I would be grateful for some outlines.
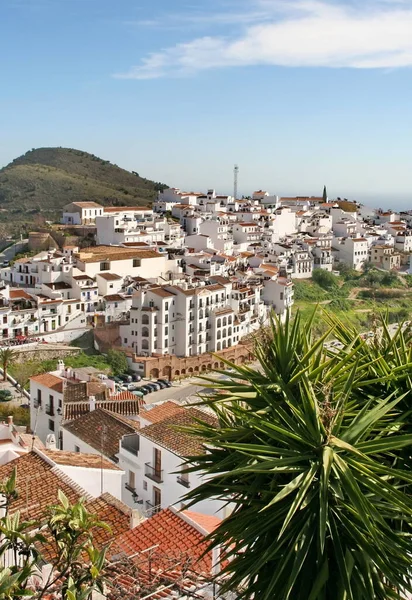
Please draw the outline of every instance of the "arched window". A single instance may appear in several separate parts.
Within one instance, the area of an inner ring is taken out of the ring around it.
[[[228,323],[229,325],[232,324],[232,316],[229,316],[228,319]]]
[[[145,313],[142,317],[142,324],[146,325],[149,324],[150,320],[149,322],[149,316],[146,314]]]
[[[232,329],[230,326],[228,329],[228,336],[231,336],[232,334]]]
[[[142,330],[142,337],[149,337],[149,329],[147,327],[143,327]]]
[[[142,348],[143,350],[147,350],[149,347],[149,343],[147,339],[143,339],[145,340],[142,340]]]
[[[218,342],[217,345],[217,351],[220,351],[221,349],[221,342]]]
[[[199,312],[199,319],[203,319],[203,311],[202,308]]]
[[[221,319],[219,319],[221,318],[217,319],[217,326],[218,328],[221,327]]]
[[[218,331],[217,334],[217,339],[221,339],[221,331]]]
[[[226,337],[226,329],[223,329],[223,331],[222,336],[225,337]]]
[[[222,347],[224,350],[226,347],[226,342],[224,339]]]
[[[227,324],[227,319],[225,316],[223,319],[223,326],[226,326]]]
[[[229,337],[228,343],[228,347],[231,347],[232,345],[232,341]]]

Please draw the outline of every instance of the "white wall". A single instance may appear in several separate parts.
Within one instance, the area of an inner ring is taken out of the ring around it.
[[[198,486],[202,483],[202,477],[197,474],[189,473],[190,489],[177,482],[177,475],[172,473],[180,470],[182,458],[156,444],[140,434],[140,448],[137,457],[124,449],[120,447],[119,465],[125,472],[124,483],[129,482],[129,471],[132,470],[135,474],[136,494],[145,501],[141,508],[146,511],[146,501],[154,502],[153,486],[161,489],[161,509],[173,505],[180,509],[182,502],[182,497],[191,489]],[[192,506],[191,510],[210,515],[216,515],[222,518],[226,516],[223,502],[215,500],[207,500]],[[153,464],[154,447],[161,451],[161,466],[163,473],[163,482],[158,484],[145,475],[145,463]],[[123,492],[122,501],[132,507],[136,507],[131,495],[123,486]],[[144,481],[147,485],[147,490],[144,489]]]
[[[91,495],[96,498],[105,493],[109,493],[116,498],[120,500],[122,496],[122,479],[125,473],[120,470],[100,469],[77,467],[57,464],[58,469],[64,473]]]

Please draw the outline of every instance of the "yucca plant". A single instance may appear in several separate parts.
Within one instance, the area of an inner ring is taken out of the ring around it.
[[[235,591],[236,597],[283,600],[369,600],[402,598],[407,591],[412,591],[410,579],[412,502],[408,493],[412,478],[410,471],[393,465],[399,453],[411,452],[412,434],[402,430],[409,415],[404,412],[411,395],[405,384],[412,365],[406,352],[394,371],[384,373],[383,358],[356,334],[348,336],[341,351],[333,353],[325,349],[325,341],[339,325],[331,321],[331,330],[314,342],[311,333],[312,322],[302,323],[299,315],[283,324],[273,317],[271,341],[256,346],[257,368],[228,364],[227,378],[208,381],[215,393],[202,401],[219,417],[219,429],[200,422],[192,431],[206,440],[208,452],[201,456],[188,458],[188,470],[199,470],[207,475],[202,485],[189,493],[186,498],[191,504],[212,497],[231,503],[233,511],[211,536],[211,545],[223,547],[225,559],[223,589]],[[386,392],[377,396],[372,393],[376,389]],[[370,377],[375,368],[378,375]]]

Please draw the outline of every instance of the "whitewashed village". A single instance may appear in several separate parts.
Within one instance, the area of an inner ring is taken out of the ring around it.
[[[246,198],[218,194],[214,189],[196,193],[173,188],[162,190],[151,207],[104,206],[83,200],[66,205],[60,221],[63,227],[87,228],[90,244],[52,244],[33,233],[28,248],[40,250],[0,268],[0,347],[13,346],[17,352],[71,344],[91,330],[96,351],[117,350],[125,355],[129,370],[117,378],[92,367],[70,368],[61,357],[57,369],[31,377],[27,398],[31,429],[24,431],[10,420],[0,425],[0,480],[6,478],[16,466],[21,494],[16,507],[27,521],[44,513],[60,488],[71,501],[84,496],[90,509],[111,525],[109,560],[113,571],[111,591],[93,598],[115,598],[114,591],[124,597],[167,598],[223,598],[212,579],[219,575],[225,560],[216,549],[205,554],[206,538],[231,511],[231,506],[213,499],[188,507],[183,496],[201,483],[203,476],[185,471],[185,458],[207,452],[207,445],[180,429],[200,419],[213,423],[214,416],[196,404],[196,394],[202,387],[195,378],[223,368],[226,360],[241,366],[252,362],[253,338],[274,313],[283,321],[293,309],[295,281],[310,279],[318,269],[334,274],[343,265],[360,272],[368,262],[382,271],[411,274],[412,232],[412,211],[400,213],[367,208],[352,201],[322,197],[280,197],[261,190]],[[145,581],[128,579],[124,559],[132,559],[138,552]],[[149,561],[157,566],[156,578]],[[187,569],[188,556],[194,567]]]

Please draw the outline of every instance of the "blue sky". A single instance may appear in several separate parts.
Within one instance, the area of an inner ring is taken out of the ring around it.
[[[330,195],[352,197],[384,207],[412,206],[412,0],[235,0],[0,0],[1,93],[0,98],[0,166],[35,146],[65,146],[86,150],[141,174],[186,189],[204,190],[209,187],[231,192],[233,163],[240,165],[239,191],[246,194],[260,187],[279,194],[320,194],[325,183]]]

